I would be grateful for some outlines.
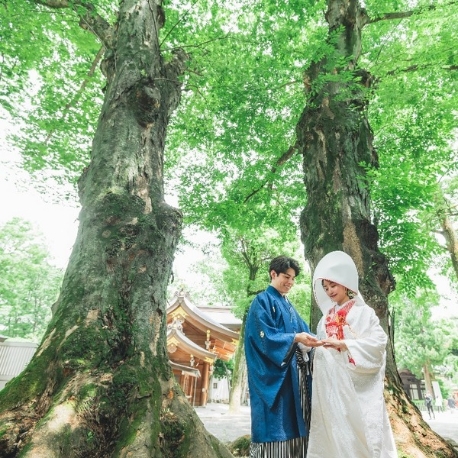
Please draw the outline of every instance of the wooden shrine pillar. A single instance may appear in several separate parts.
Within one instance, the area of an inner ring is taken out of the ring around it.
[[[204,362],[203,372],[202,377],[202,391],[201,404],[202,406],[206,406],[208,397],[209,379],[210,373],[210,366],[208,362]]]

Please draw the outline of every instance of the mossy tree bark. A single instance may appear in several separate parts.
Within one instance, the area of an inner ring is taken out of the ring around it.
[[[107,79],[104,103],[93,143],[91,163],[79,181],[81,205],[80,226],[52,321],[38,351],[25,372],[11,382],[0,394],[0,456],[44,458],[63,457],[228,457],[233,456],[213,436],[209,435],[176,384],[167,359],[165,326],[166,292],[182,221],[181,213],[164,202],[163,153],[168,122],[180,99],[180,74],[184,71],[187,55],[180,51],[166,63],[161,55],[158,34],[164,20],[160,1],[122,0],[116,26],[110,26],[86,3],[80,5],[82,24],[98,35],[107,50],[102,67]],[[68,7],[68,2],[49,0],[51,8]]]
[[[242,252],[242,258],[248,270],[248,278],[247,297],[249,301],[244,312],[239,336],[239,340],[234,360],[234,368],[232,381],[232,385],[229,396],[229,409],[232,413],[240,411],[242,396],[246,391],[248,383],[248,374],[244,347],[246,319],[252,300],[260,291],[252,291],[249,286],[256,280],[260,268],[266,257],[268,260],[270,256],[259,254],[257,250],[250,247],[250,243],[244,240]]]
[[[308,89],[307,105],[302,114],[297,127],[298,146],[303,156],[304,180],[307,192],[307,203],[301,215],[301,234],[305,247],[305,255],[313,269],[324,254],[334,250],[342,250],[350,254],[355,261],[360,277],[360,289],[366,301],[374,308],[384,327],[388,330],[388,295],[396,285],[389,269],[387,260],[378,248],[378,232],[371,220],[369,189],[364,165],[377,167],[377,155],[372,144],[373,135],[367,118],[367,91],[371,84],[371,75],[356,66],[361,50],[361,30],[370,21],[358,0],[329,0],[327,4],[326,19],[329,25],[329,45],[335,52],[312,66],[304,80]],[[387,349],[386,396],[398,448],[409,455],[418,457],[431,456],[456,456],[451,446],[436,435],[422,419],[418,410],[407,398],[402,387],[396,368],[391,340]],[[321,313],[315,303],[310,321],[315,329]]]

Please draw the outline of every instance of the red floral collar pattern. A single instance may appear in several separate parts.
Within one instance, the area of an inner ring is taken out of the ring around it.
[[[327,337],[334,338],[340,340],[344,340],[344,332],[343,330],[344,326],[349,326],[346,320],[348,313],[356,302],[355,300],[350,300],[345,306],[338,310],[336,310],[336,306],[330,309],[325,319],[325,326]],[[348,358],[350,363],[356,365],[354,360],[348,351]]]

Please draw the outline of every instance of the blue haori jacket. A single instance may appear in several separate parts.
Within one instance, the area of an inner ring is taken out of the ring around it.
[[[248,379],[250,395],[252,442],[258,443],[283,441],[304,436],[308,434],[301,407],[296,356],[293,351],[296,345],[293,341],[297,332],[310,332],[308,326],[298,314],[292,305],[273,287],[269,286],[265,291],[257,295],[250,307],[247,317],[245,331],[245,349],[248,372]]]

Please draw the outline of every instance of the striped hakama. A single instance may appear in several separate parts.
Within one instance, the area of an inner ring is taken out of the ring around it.
[[[285,441],[258,443],[251,443],[250,452],[250,458],[306,458],[308,442],[308,431],[306,437],[299,437]],[[311,413],[311,396],[310,373],[310,362],[305,362],[301,351],[297,348],[296,353],[298,368],[299,387],[301,395],[301,405],[304,418],[307,427],[307,431],[309,430]]]

